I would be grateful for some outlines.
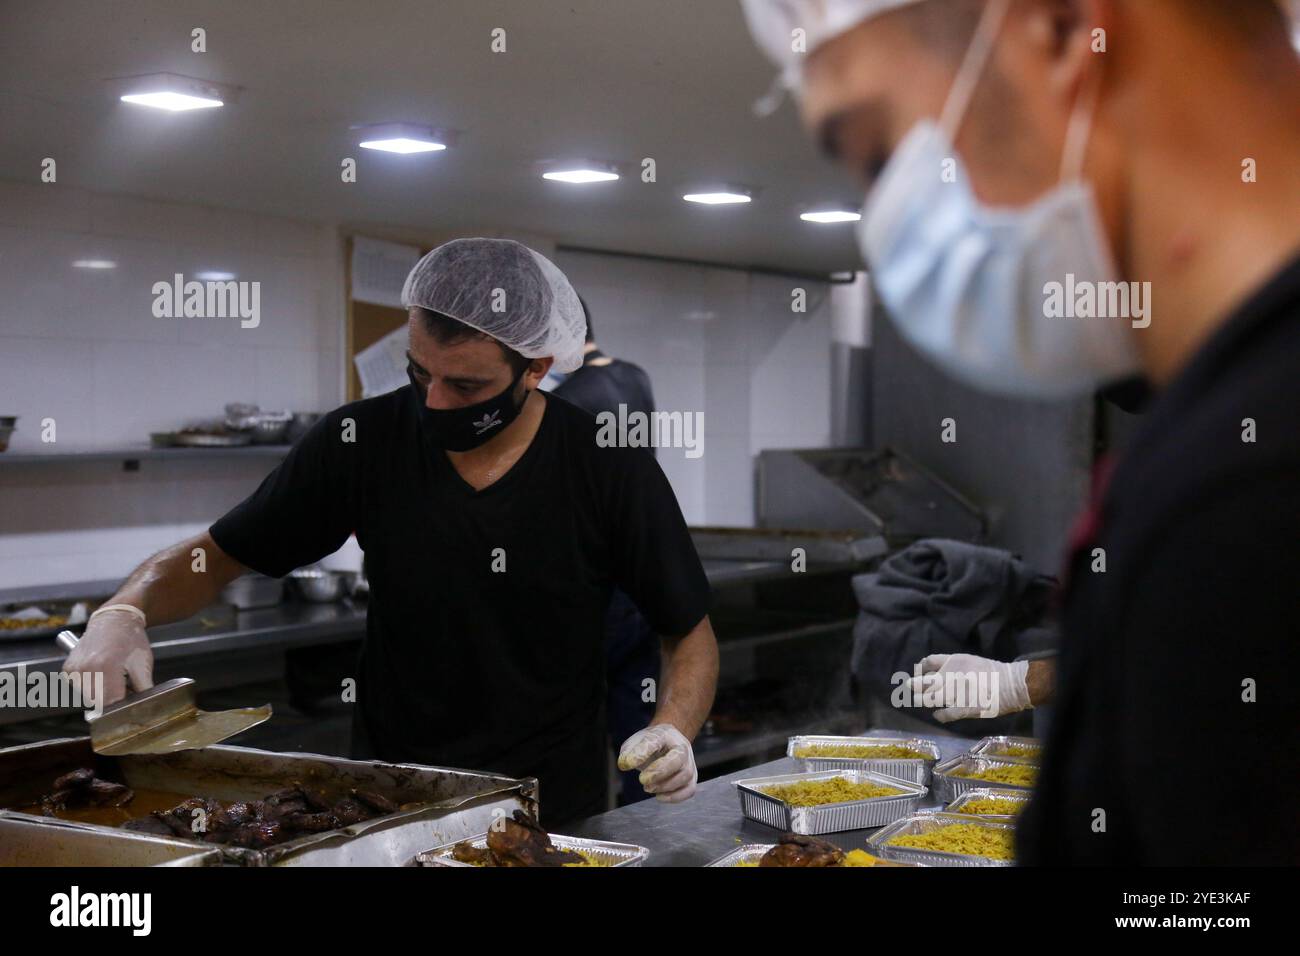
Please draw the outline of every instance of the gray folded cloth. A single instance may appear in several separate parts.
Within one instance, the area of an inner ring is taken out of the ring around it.
[[[915,664],[930,653],[968,653],[1003,661],[1055,647],[1057,631],[1045,621],[1054,579],[1036,571],[1008,551],[946,539],[922,539],[884,560],[877,572],[854,577],[851,582],[861,611],[855,625],[851,669],[862,693],[887,701],[894,686],[890,678],[899,671],[911,674]],[[999,720],[978,721],[980,734],[996,733]],[[959,733],[970,720],[946,726]],[[928,719],[928,711],[908,710],[910,715]]]

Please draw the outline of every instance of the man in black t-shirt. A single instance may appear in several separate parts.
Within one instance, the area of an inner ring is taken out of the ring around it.
[[[124,671],[136,688],[149,684],[151,657],[143,625],[187,617],[213,601],[223,585],[249,568],[276,577],[332,553],[354,532],[365,553],[371,594],[354,721],[356,755],[394,761],[473,768],[539,777],[542,820],[550,827],[601,811],[606,801],[603,620],[612,589],[623,589],[664,641],[664,669],[654,721],[622,744],[621,761],[639,768],[645,789],[670,802],[691,796],[697,777],[691,745],[711,706],[717,675],[717,647],[707,615],[709,588],[670,485],[647,449],[600,446],[594,417],[562,399],[535,390],[552,363],[570,371],[580,363],[583,321],[575,294],[555,265],[523,245],[503,240],[472,239],[447,242],[413,268],[402,296],[409,309],[408,387],[343,406],[323,417],[251,496],[197,537],[155,556],[130,577],[64,665],[70,671],[102,671],[116,679],[109,696],[122,696]],[[194,547],[207,556],[203,574],[191,570]]]
[[[1271,0],[742,0],[756,38],[797,83],[804,122],[824,149],[860,180],[866,197],[857,235],[883,308],[905,338],[947,373],[983,390],[1027,397],[1087,397],[1096,389],[1139,372],[1156,394],[1118,461],[1098,461],[1093,505],[1077,525],[1064,578],[1062,648],[1038,788],[1016,827],[1018,862],[1034,864],[1294,864],[1300,857],[1300,804],[1291,786],[1300,746],[1300,364],[1300,67],[1281,5]],[[963,446],[992,457],[1014,436],[954,407]],[[981,673],[967,661],[957,677]],[[1013,705],[1032,699],[1024,684]]]

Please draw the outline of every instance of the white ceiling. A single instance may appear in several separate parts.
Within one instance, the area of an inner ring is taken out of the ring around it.
[[[251,210],[358,226],[377,224],[437,232],[491,228],[527,230],[566,244],[743,265],[823,272],[856,267],[851,225],[817,226],[797,220],[807,205],[858,201],[847,181],[815,155],[788,103],[767,120],[754,117],[751,104],[767,90],[774,72],[752,45],[735,0],[133,0],[8,0],[0,12],[0,178],[36,181],[43,157],[57,158],[59,182],[108,191]],[[236,101],[221,109],[171,114],[118,103],[105,79],[166,70],[243,88]],[[354,125],[400,120],[461,130],[458,146],[441,153],[402,157],[357,149]],[[580,157],[632,163],[631,175],[614,184],[577,187],[542,181],[533,165],[540,159]],[[679,200],[684,189],[709,178],[761,188],[749,206],[705,209]],[[636,166],[645,155],[657,159],[658,183],[641,184]],[[340,183],[340,160],[358,158],[359,183]],[[208,53],[190,52],[190,30],[206,29]],[[505,28],[508,53],[490,52],[490,33]]]

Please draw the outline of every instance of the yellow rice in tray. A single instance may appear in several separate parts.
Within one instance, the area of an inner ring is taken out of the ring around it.
[[[863,745],[832,743],[819,743],[800,746],[795,749],[794,756],[798,758],[887,759],[905,759],[932,758],[931,754],[919,751],[904,745]]]
[[[991,766],[984,769],[957,769],[952,771],[953,776],[992,782],[1030,787],[1034,785],[1038,772],[1038,766],[1026,764],[1011,766]]]
[[[974,824],[952,824],[923,833],[897,836],[888,841],[890,846],[899,846],[917,849],[983,857],[999,860],[1014,860],[1013,831],[1009,828],[996,828]]]
[[[844,868],[882,866],[893,866],[897,865],[890,862],[881,860],[862,850],[852,850],[847,853],[844,860],[838,866]],[[758,867],[760,864],[758,859],[747,861],[734,862],[733,867]]]
[[[1041,756],[1042,748],[1038,745],[1010,744],[1002,744],[994,752],[995,755],[1001,755],[1025,758],[1033,758],[1037,759]]]
[[[1018,815],[1025,805],[1024,801],[996,798],[982,798],[968,801],[954,812],[975,815]]]
[[[800,781],[792,784],[774,785],[763,788],[760,792],[793,806],[805,807],[862,800],[904,794],[905,790],[872,782],[855,783],[842,777],[818,781]]]

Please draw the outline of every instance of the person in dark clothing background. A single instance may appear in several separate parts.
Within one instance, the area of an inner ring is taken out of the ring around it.
[[[1300,857],[1300,800],[1289,786],[1300,749],[1300,588],[1300,176],[1300,65],[1281,3],[1260,0],[743,0],[756,39],[798,85],[804,122],[825,151],[861,181],[866,197],[858,237],[877,293],[902,336],[952,376],[985,391],[1029,397],[1080,397],[1139,372],[1153,388],[1153,400],[1117,462],[1098,461],[1092,506],[1074,531],[1064,587],[1062,646],[1039,784],[1016,829],[1018,863],[1059,865],[1295,864]],[[1049,291],[1066,286],[1096,296],[1088,309],[1055,309]],[[1207,785],[1222,754],[1232,772]],[[807,42],[792,51],[791,29],[802,30]]]
[[[654,713],[653,695],[647,701],[647,680],[657,689],[660,675],[659,638],[625,592],[617,589],[612,594],[606,620],[606,639],[607,719],[612,740],[620,742],[648,725]],[[587,319],[586,338],[582,365],[553,389],[553,393],[595,415],[603,411],[617,413],[619,404],[627,406],[627,412],[640,411],[648,416],[654,413],[654,399],[649,375],[637,364],[607,356],[595,344],[590,312],[585,299],[579,297]],[[649,796],[639,782],[637,770],[621,771],[620,803],[643,801]]]

